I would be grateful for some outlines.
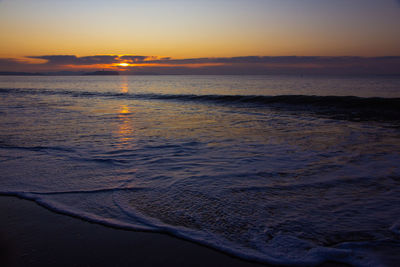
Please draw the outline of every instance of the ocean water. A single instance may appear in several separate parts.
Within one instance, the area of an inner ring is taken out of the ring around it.
[[[212,247],[243,258],[273,264],[313,266],[330,260],[360,266],[395,266],[400,260],[400,134],[400,78],[388,77],[207,76],[122,76],[30,77],[0,76],[0,194],[13,195],[33,200],[50,209],[108,225],[131,229],[164,232]]]

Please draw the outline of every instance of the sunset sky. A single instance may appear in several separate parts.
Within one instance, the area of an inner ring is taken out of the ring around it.
[[[250,55],[264,60],[255,64],[272,67],[277,66],[303,68],[319,68],[321,60],[326,57],[335,58],[335,68],[339,67],[337,57],[348,56],[357,56],[356,61],[369,66],[372,61],[377,64],[376,58],[390,56],[390,66],[399,66],[400,59],[392,56],[400,56],[400,1],[392,0],[337,0],[333,1],[315,0],[211,0],[196,1],[186,0],[68,0],[0,0],[0,70],[21,71],[79,70],[88,69],[107,68],[123,70],[146,69],[155,69],[158,73],[161,68],[218,68],[232,64],[232,58],[245,58],[246,64],[240,61],[241,69],[252,69],[255,60],[248,61]],[[313,59],[288,61],[289,58],[277,62],[277,56],[317,57],[318,65]],[[61,62],[59,56],[70,56],[69,60]],[[124,54],[131,57],[123,60]],[[132,55],[141,57],[132,60]],[[72,60],[83,58],[92,60]],[[112,57],[98,57],[99,55]],[[348,67],[350,61],[346,59]]]

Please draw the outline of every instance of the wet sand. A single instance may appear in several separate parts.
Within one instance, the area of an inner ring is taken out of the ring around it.
[[[30,201],[8,196],[0,196],[0,210],[1,214],[0,227],[0,266],[242,266],[255,267],[264,265],[246,261],[233,257],[210,248],[164,234],[116,229],[92,223],[68,216],[52,212]],[[324,264],[324,266],[336,266],[336,264]]]
[[[0,203],[1,216],[0,225],[0,266],[168,266],[262,266],[262,265],[237,259],[209,248],[163,234],[131,231],[111,228],[52,212],[31,201],[19,199],[15,197],[8,197],[0,196]]]

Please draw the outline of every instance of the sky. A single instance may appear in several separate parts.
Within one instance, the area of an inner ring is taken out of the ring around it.
[[[0,71],[34,71],[108,69],[131,71],[179,72],[183,69],[194,72],[211,71],[232,72],[232,61],[236,61],[235,72],[266,72],[279,69],[321,69],[328,64],[330,69],[340,69],[339,58],[346,56],[346,66],[349,70],[350,58],[354,58],[354,64],[370,71],[394,72],[399,60],[392,57],[400,56],[400,0],[206,0],[200,1],[182,0],[0,0]],[[383,57],[390,57],[390,68],[379,65]],[[64,55],[82,60],[71,60],[66,65]],[[142,56],[134,61],[123,56]],[[258,62],[248,62],[249,57],[258,58]],[[334,65],[330,65],[330,58],[335,58]],[[98,56],[114,56],[111,64],[110,58]],[[325,63],[321,65],[321,59],[327,59]],[[311,62],[310,57],[318,58]],[[98,60],[89,62],[88,58]]]

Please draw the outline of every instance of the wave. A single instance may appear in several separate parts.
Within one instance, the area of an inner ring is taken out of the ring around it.
[[[7,149],[20,150],[39,151],[54,151],[71,152],[75,152],[75,150],[68,148],[64,147],[46,146],[16,146],[4,144],[3,144],[0,139],[0,149]]]
[[[371,97],[367,98],[352,96],[328,96],[306,95],[279,95],[275,96],[257,95],[207,95],[185,94],[167,94],[149,93],[131,94],[127,93],[105,92],[74,91],[58,89],[51,90],[47,89],[20,89],[0,88],[0,94],[19,94],[42,95],[65,95],[73,97],[108,97],[122,99],[147,100],[165,100],[230,105],[237,105],[256,108],[261,107],[265,107],[313,112],[322,115],[327,115],[336,119],[344,119],[360,121],[368,120],[387,121],[400,121],[400,98],[391,98]]]

